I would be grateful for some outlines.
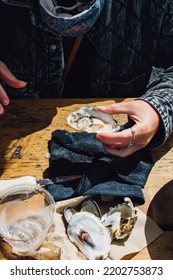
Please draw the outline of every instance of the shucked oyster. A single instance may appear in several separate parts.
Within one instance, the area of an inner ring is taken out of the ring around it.
[[[111,239],[123,239],[129,235],[132,231],[136,222],[137,218],[137,212],[134,207],[130,198],[125,197],[123,203],[121,204],[117,204],[114,208],[110,208],[109,212],[108,212],[102,216],[101,221],[105,227],[108,227],[110,231],[111,235]]]
[[[110,234],[107,228],[102,224],[100,220],[98,208],[96,207],[96,203],[91,200],[85,200],[84,203],[84,207],[82,206],[81,212],[76,212],[73,208],[69,207],[65,208],[64,212],[64,216],[68,224],[67,227],[67,234],[72,243],[74,243],[85,256],[89,259],[97,260],[100,259],[105,259],[108,255],[110,251],[110,247],[111,239]]]
[[[96,202],[90,199],[87,199],[82,202],[81,208],[78,212],[74,209],[70,207],[64,208],[64,216],[67,222],[67,234],[72,243],[74,243],[85,256],[89,259],[105,259],[108,255],[110,251],[110,246],[111,242],[115,239],[123,239],[131,233],[137,219],[137,213],[130,199],[131,198],[124,198],[124,202],[122,204],[118,204],[101,217],[101,213],[99,207]]]
[[[77,130],[90,132],[95,133],[102,131],[109,132],[117,132],[119,129],[119,125],[118,127],[117,123],[110,114],[99,111],[94,108],[88,107],[82,107],[78,110],[73,112],[67,117],[67,121],[70,126]]]

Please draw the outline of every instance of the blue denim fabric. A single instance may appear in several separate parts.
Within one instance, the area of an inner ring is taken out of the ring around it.
[[[23,7],[31,8],[34,2],[34,0],[3,0],[3,2],[8,4],[16,6]]]
[[[83,176],[80,181],[63,183],[59,184],[54,184],[47,187],[48,190],[53,196],[56,201],[78,196],[83,195],[110,195],[118,198],[127,196],[131,198],[135,205],[144,204],[144,198],[142,190],[145,184],[149,174],[153,166],[153,163],[151,158],[150,151],[146,148],[126,158],[113,157],[105,153],[102,145],[96,138],[94,134],[89,134],[85,132],[76,132],[72,133],[62,130],[57,130],[53,132],[52,137],[49,143],[49,150],[51,155],[50,164],[50,171],[49,176],[54,177],[64,175],[82,174]]]
[[[135,97],[143,95],[146,91],[147,84],[151,73],[152,65],[159,63],[161,57],[164,57],[166,64],[173,63],[171,59],[170,49],[166,49],[165,53],[167,33],[171,31],[171,25],[170,18],[173,7],[168,5],[169,1],[165,0],[156,1],[152,0],[138,1],[106,0],[101,15],[95,25],[88,34],[88,36],[96,54],[93,64],[91,91],[88,96],[99,97]],[[9,37],[13,33],[16,41],[11,42],[11,49],[8,45],[8,41],[4,40],[0,49],[0,54],[14,74],[21,78],[29,76],[27,81],[32,81],[32,93],[43,89],[47,89],[57,87],[57,97],[61,92],[63,64],[63,48],[60,34],[52,32],[52,29],[42,22],[41,16],[38,7],[38,1],[28,0],[23,1],[15,0],[3,0],[0,2],[9,4],[10,5],[1,4],[2,6],[1,27]],[[13,91],[4,85],[11,98],[17,96],[23,97],[20,90]],[[37,58],[36,63],[38,69],[31,63]],[[26,34],[22,39],[22,49],[21,45],[21,34]],[[52,45],[56,46],[56,50],[52,51]],[[160,33],[162,24],[164,33]],[[173,43],[169,38],[170,47]],[[16,24],[16,15],[19,21]],[[25,19],[21,14],[26,14]],[[164,19],[164,14],[169,16]],[[13,26],[8,24],[13,21]],[[20,7],[17,10],[14,6]],[[158,60],[156,56],[158,50]],[[48,41],[51,36],[51,42]],[[27,55],[27,61],[24,60]],[[34,58],[35,49],[36,53]],[[39,55],[37,56],[37,50]]]
[[[15,89],[2,82],[3,85],[10,98],[23,98],[56,97],[60,94],[62,86],[62,78],[64,65],[62,39],[61,36],[57,34],[55,35],[47,26],[42,23],[41,18],[37,4],[37,1],[5,1],[11,5],[4,4],[1,0],[0,5],[0,34],[3,39],[0,46],[0,60],[5,62],[16,77],[27,82],[27,86],[22,89]]]
[[[157,147],[161,145],[172,135],[173,127],[173,25],[173,0],[145,0],[135,1],[113,0],[105,0],[105,5],[99,18],[93,28],[87,34],[91,47],[94,51],[94,58],[92,58],[92,68],[87,70],[92,74],[90,89],[86,95],[80,97],[113,98],[137,97],[147,102],[156,109],[160,117],[161,125],[159,130],[152,142],[152,147]],[[19,78],[27,81],[28,83],[24,89],[14,89],[2,83],[10,98],[24,98],[57,97],[61,95],[63,87],[62,83],[64,64],[64,58],[62,37],[42,22],[41,16],[38,7],[38,0],[0,0],[0,37],[2,38],[0,46],[0,60],[4,61],[15,75]],[[163,74],[153,83],[148,86],[152,66],[164,68]],[[87,49],[84,49],[86,55],[88,55]],[[82,68],[84,61],[80,61]],[[72,98],[75,91],[74,89],[71,96]],[[80,81],[80,74],[77,82]]]

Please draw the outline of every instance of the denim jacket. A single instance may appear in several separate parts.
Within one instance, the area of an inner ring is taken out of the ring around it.
[[[154,138],[151,144],[155,147],[161,145],[172,134],[173,126],[173,11],[173,4],[171,0],[105,0],[105,4],[99,19],[87,35],[95,52],[95,57],[93,63],[92,73],[91,92],[93,97],[109,98],[120,97],[135,97],[150,103],[159,113],[162,125],[160,130]],[[38,1],[30,0],[0,0],[0,34],[2,41],[0,48],[0,60],[4,61],[15,75],[28,83],[26,88],[18,90],[11,88],[4,84],[5,89],[8,93],[10,97],[24,97],[28,98],[39,97],[46,97],[46,89],[49,89],[49,96],[52,97],[59,95],[62,89],[62,78],[64,66],[63,47],[61,36],[52,30],[42,22],[38,7]],[[164,69],[162,75],[149,86],[148,83],[153,65]]]

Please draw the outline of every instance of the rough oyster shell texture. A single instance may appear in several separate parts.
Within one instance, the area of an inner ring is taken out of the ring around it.
[[[67,122],[70,126],[76,130],[81,131],[86,131],[90,133],[105,132],[117,132],[120,128],[117,124],[117,123],[110,114],[102,112],[94,108],[90,107],[81,107],[80,109],[73,112],[67,117]]]
[[[130,198],[125,197],[123,202],[124,203],[115,205],[115,207],[110,208],[109,212],[106,213],[102,216],[101,221],[104,226],[108,227],[111,235],[111,239],[123,239],[129,235],[132,231],[137,219],[137,212],[133,205],[131,200],[130,199]]]
[[[82,202],[81,206],[80,211],[76,211],[74,208],[68,207],[64,209],[64,216],[67,223],[67,234],[69,238],[88,259],[106,259],[109,254],[111,242],[115,239],[123,239],[129,235],[132,231],[137,219],[137,212],[132,203],[130,198],[124,198],[124,202],[122,204],[118,204],[111,208],[102,217],[100,209],[96,202],[91,199],[87,199]]]

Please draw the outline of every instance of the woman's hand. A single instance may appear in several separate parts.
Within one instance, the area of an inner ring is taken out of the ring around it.
[[[0,76],[1,80],[2,80],[7,84],[12,87],[17,88],[22,88],[26,86],[26,82],[19,80],[15,77],[5,64],[1,61],[0,62]],[[8,96],[4,89],[3,88],[1,84],[0,85],[0,114],[3,114],[4,112],[4,106],[6,106],[8,105],[10,101]]]
[[[110,154],[122,157],[128,156],[132,154],[138,150],[144,148],[151,140],[158,130],[159,126],[159,116],[155,109],[151,105],[145,101],[141,100],[134,100],[136,101],[124,102],[118,103],[106,106],[101,106],[97,108],[100,110],[112,114],[127,114],[129,118],[134,121],[134,125],[130,128],[124,129],[123,131],[114,133],[97,133],[97,139],[103,143],[105,151]]]

